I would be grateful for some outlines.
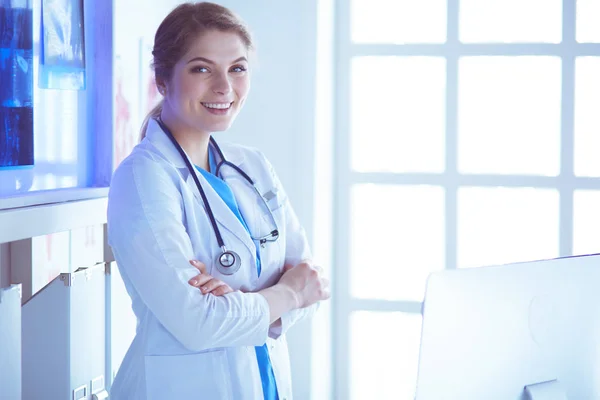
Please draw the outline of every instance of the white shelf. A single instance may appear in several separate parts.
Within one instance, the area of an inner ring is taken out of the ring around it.
[[[91,199],[105,197],[108,195],[108,187],[99,187],[97,188],[69,188],[37,191],[10,196],[0,197],[0,212],[5,210],[10,209],[65,202]]]
[[[25,207],[5,209],[0,211],[0,243],[4,243],[68,230],[92,225],[103,224],[107,221],[107,210],[108,198],[104,196],[94,198]]]

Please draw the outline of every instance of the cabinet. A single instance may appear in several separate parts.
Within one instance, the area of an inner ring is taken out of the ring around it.
[[[22,393],[24,399],[50,399],[91,400],[93,395],[97,398],[106,398],[105,384],[106,354],[106,278],[104,262],[91,267],[79,269],[71,273],[62,273],[22,305]]]
[[[13,400],[21,400],[21,285],[13,285],[7,288],[0,289],[0,399]]]

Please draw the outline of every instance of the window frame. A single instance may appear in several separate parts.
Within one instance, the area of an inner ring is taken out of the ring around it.
[[[528,187],[557,189],[559,193],[559,256],[572,255],[573,241],[574,192],[579,189],[600,190],[599,178],[574,176],[574,115],[575,59],[582,56],[600,56],[600,43],[577,43],[576,38],[576,0],[564,0],[562,6],[562,40],[559,44],[543,43],[460,43],[459,38],[459,0],[447,0],[447,41],[442,44],[352,44],[351,27],[351,1],[336,1],[335,6],[335,24],[334,93],[336,101],[334,108],[334,205],[333,226],[334,255],[336,268],[333,273],[334,290],[333,297],[333,384],[335,398],[351,399],[351,367],[347,356],[350,352],[350,316],[353,311],[377,311],[421,314],[422,302],[410,301],[389,301],[353,298],[350,294],[350,227],[351,189],[354,184],[371,183],[382,185],[398,185],[421,184],[441,186],[445,193],[445,269],[457,269],[457,235],[458,189],[465,186],[486,187]],[[458,116],[458,72],[459,58],[465,56],[486,56],[490,55],[512,56],[525,55],[549,55],[561,58],[561,115],[560,138],[560,172],[556,177],[482,174],[463,174],[458,172],[457,120]],[[351,122],[351,70],[352,58],[362,56],[441,56],[446,59],[445,170],[441,173],[361,173],[351,170],[350,126]]]

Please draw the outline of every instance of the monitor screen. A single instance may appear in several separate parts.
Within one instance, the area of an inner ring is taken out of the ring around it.
[[[589,255],[477,268],[439,271],[431,274],[428,280],[423,310],[423,320],[416,396],[416,400],[489,399],[515,400],[538,399],[600,399],[600,255]]]

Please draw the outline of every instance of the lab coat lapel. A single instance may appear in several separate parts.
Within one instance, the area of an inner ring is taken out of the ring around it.
[[[236,216],[204,177],[198,171],[194,171],[199,180],[220,230],[223,237],[223,229],[227,230],[241,241],[247,247],[251,254],[255,254],[255,246],[251,238],[245,228]],[[188,173],[186,183],[199,203],[202,204],[208,215],[208,212],[192,175]],[[223,238],[226,247],[232,249],[232,244],[227,242],[226,238]]]
[[[223,166],[220,173],[222,178],[230,187],[234,193],[239,207],[245,221],[249,228],[252,235],[257,236],[261,236],[267,234],[267,229],[261,221],[259,211],[262,210],[261,205],[261,200],[252,186],[245,178],[231,167]],[[254,180],[257,187],[260,191],[260,183],[256,181],[249,167],[244,159],[238,159],[235,163],[238,167],[248,174]],[[224,155],[229,159],[235,159],[228,154]]]
[[[216,220],[222,236],[224,235],[223,230],[227,230],[241,241],[248,249],[253,256],[255,255],[255,246],[251,238],[242,224],[208,182],[204,178],[195,168],[193,172],[197,177],[203,189]],[[206,211],[206,206],[195,183],[193,176],[189,171],[185,162],[174,145],[155,120],[151,119],[148,124],[146,137],[163,155],[167,160],[180,170],[182,176],[186,177],[186,184],[193,193],[196,199]],[[226,238],[223,238],[226,248],[233,248],[233,243],[227,243]]]

